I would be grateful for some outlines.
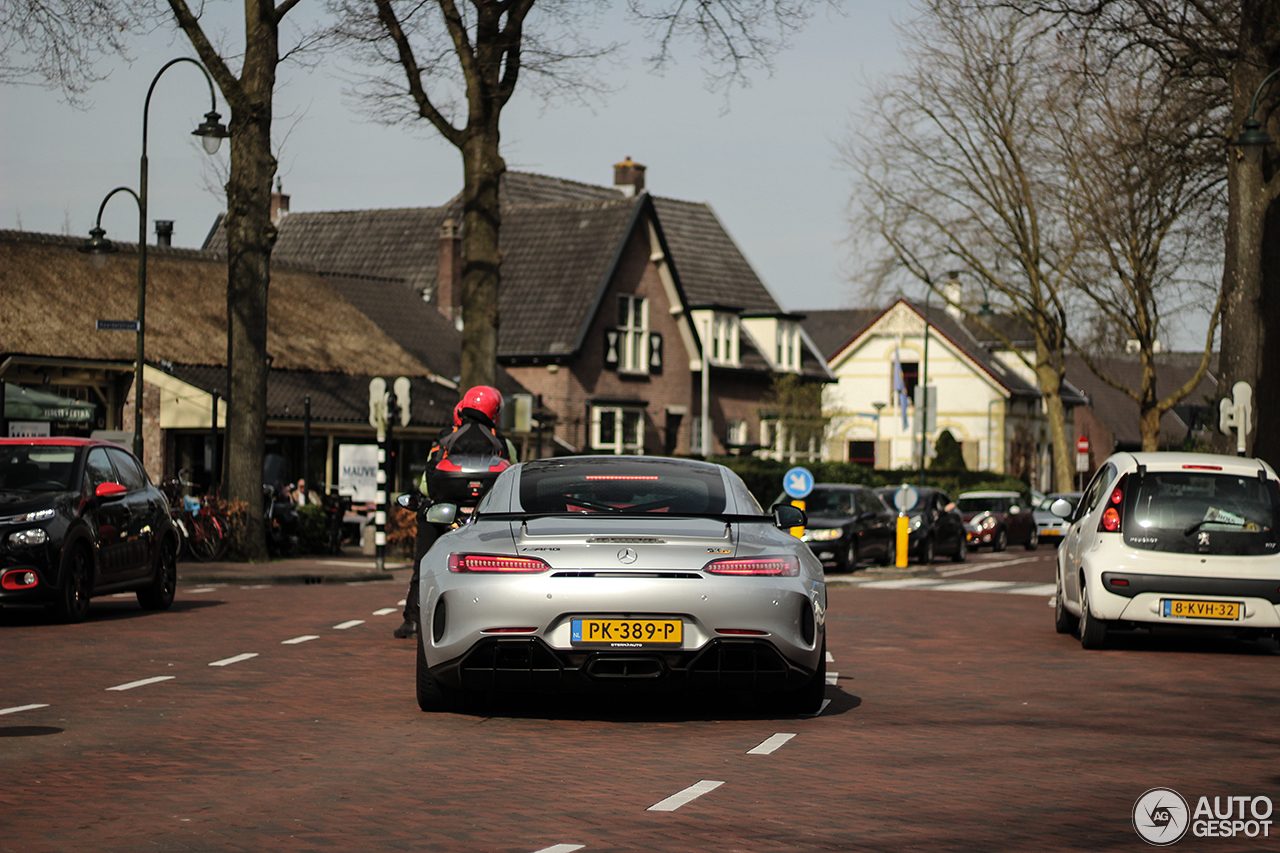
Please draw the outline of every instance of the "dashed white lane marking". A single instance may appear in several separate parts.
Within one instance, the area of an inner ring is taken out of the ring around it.
[[[344,630],[363,624],[365,620],[349,620],[333,626],[333,629],[338,630]]]
[[[826,662],[830,663],[835,661],[834,656],[829,652],[825,652],[825,658]]]
[[[398,608],[390,607],[385,607],[378,610],[374,611],[372,615],[379,616],[383,616],[392,614],[397,612]]]
[[[105,691],[123,691],[173,679],[177,676],[156,676],[127,683],[106,688]]]
[[[1025,557],[1007,560],[992,560],[981,564],[966,566],[962,568],[944,569],[938,571],[941,576],[950,576],[973,573],[1003,566],[1022,564],[1042,559],[1038,557]]]
[[[224,667],[236,663],[253,658],[258,656],[258,653],[244,653],[209,663],[208,666]]]
[[[269,584],[257,584],[255,585],[240,586],[240,589],[245,590],[266,589],[272,586]]]
[[[119,593],[109,596],[114,599],[132,598],[136,596],[136,593],[132,592],[127,592],[123,593]]]
[[[831,672],[829,670],[826,674],[826,685],[837,685],[839,673],[837,672]]]
[[[401,600],[397,602],[397,606],[402,607],[406,606],[406,599],[401,599]]]
[[[1055,590],[1055,585],[1026,582],[1002,581],[961,581],[927,578],[910,578],[881,581],[854,582],[857,587],[876,589],[905,589],[935,591],[981,592],[1029,595],[1051,595]]]
[[[577,844],[556,844],[534,852],[537,853],[572,853],[585,847],[585,845]]]
[[[299,644],[308,641],[321,638],[318,635],[304,635],[283,641],[281,644]]]
[[[31,710],[48,707],[48,703],[44,704],[31,704],[11,707],[9,708],[0,709],[0,715],[4,715],[16,713],[28,710]]]
[[[768,755],[774,752],[788,741],[796,736],[795,733],[778,733],[773,735],[751,749],[747,751],[746,755]]]
[[[723,785],[724,781],[702,780],[648,808],[647,811],[671,812],[711,791]]]
[[[826,708],[831,703],[831,699],[824,699],[817,711],[809,714],[803,714],[799,716],[810,718],[815,718],[821,715]]]
[[[215,592],[217,588],[211,587],[203,587],[183,591],[188,594],[195,594],[208,593]]]

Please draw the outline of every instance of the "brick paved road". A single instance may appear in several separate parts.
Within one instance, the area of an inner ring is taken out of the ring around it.
[[[0,851],[226,850],[637,851],[1145,850],[1129,825],[1132,802],[1149,787],[1170,786],[1188,797],[1266,794],[1280,804],[1276,725],[1280,694],[1275,645],[1135,636],[1118,640],[1116,650],[1090,653],[1053,631],[1045,597],[942,589],[834,586],[830,607],[831,704],[817,719],[776,718],[745,705],[550,701],[492,706],[482,714],[422,715],[413,701],[411,644],[390,639],[399,612],[377,615],[404,594],[398,584],[182,587],[173,611],[148,615],[127,599],[96,601],[92,620],[74,627],[50,626],[29,614],[0,610]],[[951,579],[1049,583],[1051,550],[1042,549],[1034,561],[997,565]],[[1187,839],[1177,849],[1280,851],[1280,839]],[[699,782],[687,801],[668,812],[649,809]],[[1024,559],[1020,551],[982,557],[967,567]],[[106,689],[160,676],[168,679],[120,691]],[[940,562],[925,573],[936,575],[955,567]]]

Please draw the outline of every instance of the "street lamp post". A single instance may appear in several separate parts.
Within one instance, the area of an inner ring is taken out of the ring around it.
[[[933,290],[931,281],[924,305],[924,331],[923,352],[921,369],[918,414],[920,421],[920,449],[918,477],[921,486],[926,484],[925,468],[927,449],[927,439],[929,406],[928,363],[930,332],[930,303]],[[960,271],[954,270],[945,274],[949,283],[959,280]]]
[[[181,57],[168,62],[157,72],[148,89],[144,104],[139,188],[137,193],[124,187],[117,188],[109,193],[100,206],[97,221],[81,251],[89,253],[96,267],[100,267],[107,253],[117,250],[106,237],[101,225],[101,216],[107,202],[116,192],[125,191],[134,197],[139,210],[137,313],[135,375],[134,379],[135,413],[133,452],[144,463],[142,429],[143,397],[143,368],[145,333],[148,174],[147,140],[149,123],[149,108],[152,94],[159,79],[173,65],[186,62],[195,65],[204,74],[210,90],[211,109],[192,135],[201,137],[204,149],[209,154],[215,154],[223,139],[230,135],[216,110],[216,96],[213,81],[205,68],[196,59]]]

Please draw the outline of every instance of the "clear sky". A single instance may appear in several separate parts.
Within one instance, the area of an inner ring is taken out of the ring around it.
[[[847,277],[846,220],[850,175],[839,167],[835,148],[876,74],[901,67],[894,22],[913,14],[907,0],[847,0],[843,14],[820,9],[789,50],[776,57],[774,76],[754,72],[750,88],[732,90],[729,99],[705,89],[698,61],[688,51],[661,77],[641,63],[649,48],[638,29],[613,29],[602,38],[626,40],[622,63],[605,77],[618,91],[592,106],[557,104],[549,107],[525,93],[509,106],[503,116],[503,152],[509,168],[605,185],[612,183],[612,164],[628,156],[647,166],[647,188],[656,195],[709,202],[785,309],[851,307],[859,300]],[[104,195],[118,185],[137,188],[143,102],[152,77],[169,58],[194,55],[185,40],[166,31],[138,43],[133,64],[116,63],[90,94],[91,108],[80,111],[63,103],[58,92],[31,87],[0,86],[0,228],[87,236]],[[415,127],[378,125],[354,110],[344,97],[343,62],[337,56],[313,69],[280,67],[274,133],[284,188],[296,211],[432,206],[443,203],[461,188],[461,156],[422,122]],[[221,181],[190,132],[209,108],[207,84],[195,68],[181,63],[164,74],[152,99],[148,143],[150,166],[149,219],[175,220],[174,245],[199,247],[224,203],[210,188]],[[113,198],[102,220],[110,238],[136,240],[137,209],[124,193]],[[230,112],[219,97],[224,121]]]

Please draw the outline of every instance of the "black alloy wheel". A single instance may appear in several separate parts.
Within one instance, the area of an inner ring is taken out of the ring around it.
[[[880,565],[887,567],[896,565],[897,559],[897,538],[896,534],[891,534],[886,545],[884,556],[880,560]]]
[[[437,712],[458,710],[462,703],[463,693],[459,690],[442,686],[430,671],[425,655],[422,627],[420,623],[417,635],[416,685],[416,696],[421,712]]]
[[[934,561],[935,553],[933,538],[931,536],[922,540],[917,547],[917,563],[924,565],[929,565]]]
[[[959,535],[957,545],[954,553],[952,557],[952,561],[958,563],[964,563],[967,559],[968,548],[966,534],[962,531]]]
[[[993,552],[1002,552],[1006,550],[1008,543],[1008,536],[1006,528],[1000,526],[997,530],[993,538],[992,545]]]
[[[1037,549],[1040,543],[1040,537],[1038,525],[1033,524],[1030,535],[1025,545],[1026,550],[1033,551]]]
[[[58,617],[64,623],[80,623],[86,618],[89,611],[92,580],[92,560],[86,546],[80,545],[74,547],[64,560],[60,579],[59,596],[54,608]]]
[[[851,573],[856,571],[859,561],[859,553],[856,539],[851,539],[846,546],[843,554],[838,560],[838,567],[841,571]]]
[[[825,636],[822,642],[817,668],[809,680],[799,689],[783,694],[779,702],[779,710],[799,715],[814,714],[821,710],[826,691],[826,647]]]

